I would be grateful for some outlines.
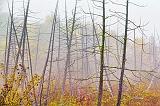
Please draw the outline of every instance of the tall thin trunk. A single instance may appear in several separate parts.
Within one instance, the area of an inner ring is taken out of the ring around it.
[[[77,5],[78,0],[76,0],[74,11],[73,15],[73,19],[72,23],[71,32],[68,40],[70,40],[66,42],[68,43],[67,46],[67,59],[65,65],[64,76],[62,86],[62,95],[64,95],[65,90],[65,86],[67,75],[68,72],[69,74],[69,78],[70,88],[70,92],[71,96],[73,92],[72,91],[72,83],[71,79],[70,64],[71,50],[72,39],[75,26],[76,19]]]
[[[65,0],[65,25],[67,38],[67,47],[68,49],[69,40],[69,36],[68,23],[68,19],[67,6],[67,1]],[[64,96],[65,88],[65,83],[67,75],[66,65],[65,67],[64,76],[62,84],[62,93]]]
[[[40,90],[39,88],[40,92],[40,106],[42,105],[42,98],[43,94],[44,80],[45,75],[49,60],[50,54],[51,51],[51,57],[49,71],[49,80],[48,78],[49,82],[48,80],[47,91],[47,96],[49,92],[50,87],[49,89],[50,84],[51,72],[52,68],[52,64],[53,60],[52,62],[53,54],[54,40],[55,29],[56,25],[57,12],[59,0],[57,0],[57,2],[54,15],[52,24],[51,31],[50,39],[48,49],[47,55],[45,63],[42,74],[42,78],[40,84]]]
[[[37,71],[37,64],[38,60],[39,48],[40,35],[40,28],[39,30],[39,34],[36,36],[38,36],[37,39],[37,43],[36,52],[35,65],[35,71]]]
[[[97,62],[98,61],[96,55],[96,38],[95,40],[96,36],[95,32],[94,29],[95,31],[94,26],[94,15],[93,18],[93,26],[92,24],[93,28],[92,30],[94,31],[92,31],[93,35],[93,44],[94,58],[94,67],[96,74],[97,79],[98,77],[98,69],[97,71],[98,67]],[[98,84],[96,82],[96,89],[98,89]]]
[[[50,86],[51,80],[51,76],[53,61],[53,52],[54,48],[55,36],[55,32],[57,17],[58,1],[60,0],[57,1],[57,2],[57,3],[55,15],[54,19],[54,23],[55,23],[51,33],[53,34],[52,37],[53,35],[52,40],[51,52],[50,50],[51,53],[51,57],[49,69],[49,74],[47,88],[47,93],[46,97],[47,97],[46,101],[46,105],[48,105],[48,101],[49,97],[48,98],[50,91]]]
[[[116,40],[117,38],[116,43],[117,54],[118,66],[119,68],[120,65],[120,53],[119,49],[120,49],[119,43],[118,39],[119,41],[119,23],[117,23],[117,27],[116,36]],[[119,22],[118,18],[117,17],[117,22]]]
[[[103,71],[104,65],[104,56],[105,42],[105,28],[106,30],[105,25],[106,25],[105,22],[105,0],[103,0],[103,17],[102,18],[103,22],[102,37],[102,42],[100,50],[100,76],[99,85],[98,100],[97,106],[101,106],[102,102],[103,90],[103,75],[104,69]]]
[[[26,31],[27,36],[26,34],[27,40],[28,49],[29,57],[29,63],[30,69],[31,77],[33,88],[33,94],[35,102],[35,106],[38,106],[36,96],[35,86],[33,78],[33,73],[32,60],[31,53],[29,40],[28,33]]]
[[[156,68],[157,60],[156,62],[157,55],[156,57],[156,52],[155,39],[155,29],[154,32],[154,36],[152,38],[152,45],[153,43],[152,52],[152,61],[153,59],[152,65],[153,63],[153,69]],[[151,78],[151,80],[147,89],[148,91],[150,89],[154,82],[155,78],[154,74]]]
[[[121,105],[121,101],[123,89],[123,83],[124,73],[126,61],[126,54],[127,44],[128,30],[127,32],[128,28],[128,8],[129,0],[127,0],[126,5],[126,14],[125,29],[125,33],[124,40],[123,51],[122,64],[121,75],[119,81],[118,95],[117,102],[117,106],[120,106]]]
[[[59,37],[58,35],[58,48],[57,61],[58,59],[57,64],[57,72],[58,70],[57,74],[58,74],[56,78],[56,83],[54,88],[54,92],[55,92],[58,86],[60,78],[60,62],[61,48],[61,24],[60,15],[59,17],[59,24],[58,27],[59,27],[58,31],[59,29],[58,33]]]
[[[140,60],[141,58],[140,63],[140,70],[144,69],[143,68],[143,50],[144,46],[143,42],[144,43],[143,39],[144,39],[142,34],[142,42],[141,51],[141,55]],[[142,81],[142,76],[143,76],[139,71],[140,81]]]
[[[5,57],[4,61],[4,65],[6,66],[7,57],[7,53],[8,41],[9,28],[9,20],[8,18],[7,29],[6,38],[5,51],[5,55],[4,59]],[[5,66],[4,74],[5,76],[6,67]]]
[[[76,41],[76,79],[78,79],[78,78],[79,74],[78,76],[79,70],[79,66],[78,62],[79,64],[78,55],[78,36],[75,32],[76,39],[75,37]]]
[[[109,75],[108,74],[110,73],[106,72],[110,70],[110,69],[108,66],[108,70],[105,70],[106,77],[107,81],[105,82],[107,82],[107,86],[111,96],[113,97],[114,94],[113,93],[112,85],[110,79]],[[108,47],[106,52],[107,64],[107,65],[110,66],[110,39],[109,35],[107,41],[108,39],[108,43],[107,43],[105,39],[105,46],[107,47],[108,44]],[[110,33],[110,32],[109,31],[109,33]]]
[[[137,64],[136,53],[136,42],[135,44],[136,40],[136,35],[135,37],[136,33],[134,29],[134,68],[136,71],[137,67],[137,66],[136,62]]]
[[[84,20],[85,24],[85,51],[86,65],[86,74],[88,77],[89,73],[89,62],[87,50],[88,48],[88,34],[87,29],[86,16]]]
[[[81,63],[82,61],[82,66],[81,70],[82,72],[81,77],[83,80],[84,76],[84,35],[83,31],[84,33],[83,29],[83,25],[80,26],[82,26],[81,31],[81,47],[82,51],[81,52],[82,56],[82,60]]]
[[[10,56],[11,54],[10,55],[11,49],[11,45],[12,35],[13,21],[13,5],[14,1],[12,0],[12,8],[11,12],[9,8],[9,10],[11,14],[11,15],[10,19],[11,17],[10,21],[11,21],[9,34],[8,41],[9,39],[8,44],[7,56],[6,59],[7,57],[6,61],[5,74],[5,84],[7,84],[7,80],[9,67]]]
[[[94,51],[94,55],[95,69],[97,79],[99,75],[98,74],[98,70],[97,69],[99,68],[97,64],[96,51],[96,49],[97,43],[100,50],[100,45],[97,33],[94,20],[94,11],[93,9],[93,14],[92,14],[90,9],[89,4],[88,4],[90,16],[91,18],[93,29],[93,33],[92,31],[93,35],[93,43]],[[98,85],[96,82],[96,87],[98,90]]]

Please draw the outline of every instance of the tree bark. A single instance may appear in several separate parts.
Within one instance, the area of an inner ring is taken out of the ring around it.
[[[123,48],[123,53],[122,64],[121,75],[119,81],[119,87],[118,92],[117,105],[115,106],[120,106],[121,104],[121,100],[122,94],[123,90],[122,92],[123,88],[123,83],[124,73],[126,61],[126,56],[127,42],[127,36],[128,32],[127,34],[128,30],[127,32],[128,28],[128,8],[129,0],[127,0],[126,7],[126,14],[125,29],[124,43]]]
[[[104,54],[105,40],[105,0],[103,0],[103,18],[102,16],[103,23],[102,38],[102,42],[100,50],[100,76],[99,85],[98,100],[97,106],[101,106],[102,102],[103,88],[103,75],[104,69],[103,71],[104,65]]]

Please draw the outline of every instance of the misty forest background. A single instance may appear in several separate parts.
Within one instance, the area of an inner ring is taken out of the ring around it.
[[[109,0],[72,0],[72,2],[58,0],[53,4],[53,9],[49,15],[43,19],[38,18],[38,12],[30,9],[30,5],[32,5],[32,0],[16,0],[8,1],[6,8],[7,12],[2,11],[5,0],[0,0],[0,27],[0,68],[1,78],[0,82],[1,94],[1,105],[19,103],[15,105],[30,105],[73,106],[91,106],[98,105],[111,106],[117,104],[117,106],[123,105],[126,106],[137,106],[142,105],[142,101],[146,102],[144,95],[138,95],[144,92],[154,91],[158,92],[159,86],[160,50],[160,39],[157,31],[155,27],[148,31],[146,27],[149,23],[145,21],[141,20],[135,22],[131,19],[130,10],[130,6],[134,6],[140,9],[146,7],[142,5],[134,3],[130,0],[115,1]],[[72,103],[73,98],[68,100],[63,98],[67,95],[73,97],[76,95],[76,100],[84,96],[80,94],[88,95],[84,97],[93,99],[83,99]],[[129,94],[126,99],[127,92],[133,92],[141,88],[134,89],[134,87],[141,87],[142,91],[134,94],[135,95]],[[138,98],[138,102],[131,101]],[[159,95],[158,98],[152,100],[160,100]],[[14,102],[14,98],[20,98],[15,100],[17,102]],[[9,99],[9,94],[13,99]],[[91,103],[94,99],[96,103]],[[66,101],[69,101],[68,105]],[[132,103],[137,103],[136,105]],[[147,106],[151,105],[143,105]]]

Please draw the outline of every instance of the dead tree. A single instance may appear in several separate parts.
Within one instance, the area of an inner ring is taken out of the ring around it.
[[[58,73],[57,71],[56,83],[54,88],[54,92],[55,92],[58,86],[59,81],[60,77],[60,70],[61,72],[60,68],[61,70],[60,66],[60,62],[61,50],[61,22],[60,17],[59,15],[59,19],[58,32],[58,47],[57,60],[57,69]]]
[[[106,78],[107,82],[106,82],[108,90],[109,90],[111,96],[113,97],[114,96],[113,91],[112,85],[110,80],[109,73],[108,73],[110,69],[109,67],[108,70],[105,70]],[[107,63],[108,67],[110,64],[110,38],[109,35],[107,41],[108,39],[108,43],[105,39],[105,45],[107,49],[106,53]],[[109,28],[109,32],[110,34],[110,30]],[[108,47],[107,48],[107,46],[108,46]]]
[[[42,74],[42,78],[40,84],[40,90],[39,88],[40,92],[40,106],[42,105],[42,98],[43,94],[44,84],[45,76],[48,64],[49,64],[49,74],[47,86],[47,99],[45,101],[45,105],[47,105],[48,97],[50,91],[50,87],[51,73],[52,69],[53,57],[54,41],[55,30],[56,26],[57,18],[58,6],[59,0],[57,0],[57,2],[54,15],[53,18],[52,24],[51,31],[50,39],[48,49],[47,56],[43,70]],[[49,57],[50,59],[50,64],[49,61]]]
[[[7,22],[7,31],[6,31],[7,33],[6,32],[5,57],[4,57],[5,59],[4,59],[4,64],[6,67],[5,67],[4,74],[5,76],[7,77],[7,75],[5,75],[6,74],[6,68],[9,67],[6,64],[7,63],[8,34],[9,34],[9,18],[8,18],[8,22]],[[7,82],[7,78],[5,79],[6,81],[5,82]]]
[[[121,73],[119,81],[118,95],[117,102],[117,106],[120,106],[121,105],[121,101],[123,88],[123,83],[124,73],[126,61],[126,54],[127,44],[128,30],[128,8],[129,0],[127,0],[126,5],[126,14],[125,29],[124,41],[123,48],[123,53],[122,62],[122,66]]]
[[[152,49],[152,59],[153,69],[157,67],[157,56],[156,53],[157,55],[156,51],[157,53],[156,48],[155,34],[155,29],[154,31],[154,36],[152,38],[152,46],[153,44]],[[151,78],[151,80],[147,89],[148,90],[151,88],[155,80],[155,76],[153,75]]]
[[[100,51],[100,75],[99,86],[98,97],[98,101],[97,106],[101,106],[102,102],[103,88],[103,75],[104,69],[103,71],[104,65],[104,56],[105,42],[105,35],[106,31],[105,33],[106,27],[105,21],[106,23],[105,15],[106,17],[105,11],[106,13],[105,8],[105,0],[103,0],[102,5],[103,3],[103,8],[102,12],[103,10],[102,20],[103,24],[102,25],[103,29],[102,27],[102,41]]]
[[[37,43],[36,52],[35,65],[35,69],[33,70],[37,71],[37,64],[39,51],[39,47],[40,37],[40,30],[39,28],[39,32],[37,36]]]
[[[57,17],[58,6],[59,0],[57,2],[55,13],[54,21],[52,22],[54,22],[54,26],[52,28],[52,32],[51,32],[53,35],[52,41],[51,52],[51,57],[49,69],[49,74],[47,88],[47,93],[46,98],[47,96],[46,103],[44,104],[48,105],[48,98],[50,91],[51,75],[52,70],[53,58],[54,47],[55,37],[55,31],[56,27]]]
[[[9,64],[11,52],[11,45],[13,44],[11,44],[13,37],[12,33],[13,34],[12,30],[13,32],[13,16],[14,12],[13,14],[14,9],[13,11],[13,5],[14,1],[12,0],[12,10],[9,9],[11,17],[10,15],[10,27],[8,41],[8,47],[6,61],[5,74],[5,84],[7,84],[7,80],[9,67]]]
[[[87,53],[88,47],[88,37],[89,39],[88,34],[88,33],[87,29],[88,31],[87,26],[86,18],[85,16],[84,22],[85,26],[84,24],[85,28],[84,27],[85,31],[85,53],[86,63],[85,61],[86,65],[86,71],[87,77],[89,74],[89,65],[88,52]]]
[[[35,102],[34,100],[35,103],[35,106],[38,106],[36,95],[35,86],[33,79],[33,72],[32,59],[31,55],[30,44],[28,34],[28,32],[26,36],[27,37],[26,41],[27,39],[28,52],[29,64],[31,77],[32,78],[33,92]]]
[[[65,89],[66,80],[67,76],[67,73],[69,73],[69,80],[70,86],[70,90],[71,96],[73,92],[72,91],[72,85],[71,78],[70,65],[71,51],[71,47],[73,35],[74,30],[75,26],[76,18],[77,8],[77,4],[78,0],[76,0],[75,6],[74,9],[73,17],[71,29],[71,31],[69,34],[68,27],[67,21],[68,22],[66,19],[66,25],[67,23],[66,28],[66,32],[68,37],[67,38],[67,59],[66,60],[64,73],[62,85],[62,95],[64,95]],[[67,20],[67,8],[65,8],[66,13],[65,11],[66,17]]]
[[[98,73],[100,73],[98,71],[99,66],[97,65],[98,62],[97,62],[98,60],[96,56],[97,54],[96,54],[96,47],[97,47],[97,44],[100,47],[100,42],[99,43],[98,34],[97,35],[96,26],[95,26],[95,21],[94,21],[94,10],[93,10],[93,14],[91,13],[90,6],[88,5],[89,8],[89,13],[91,18],[91,21],[92,21],[92,27],[94,28],[92,29],[93,30],[92,33],[93,33],[93,53],[94,53],[94,64],[95,64],[95,72],[96,72],[96,76],[98,78]],[[96,83],[96,87],[98,89],[98,84]],[[94,9],[94,8],[93,8]],[[100,48],[99,49],[100,49]]]

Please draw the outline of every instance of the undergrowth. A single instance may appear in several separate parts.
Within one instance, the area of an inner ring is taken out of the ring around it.
[[[40,75],[34,74],[30,80],[26,80],[26,76],[19,72],[18,68],[15,73],[9,74],[7,77],[7,82],[0,86],[0,106],[21,106],[19,105],[27,106],[31,106],[35,104],[35,99],[39,104],[39,94],[38,90],[39,88],[38,86],[41,79]],[[64,95],[61,94],[61,86],[56,83],[54,82],[56,81],[52,81],[51,85],[51,89],[52,89],[49,95],[49,97],[45,98],[46,91],[44,90],[42,101],[44,101],[48,98],[48,105],[51,106],[96,106],[97,100],[97,95],[98,95],[97,91],[95,87],[90,87],[88,86],[81,88],[76,85],[74,91],[72,95],[70,95],[70,93],[69,86],[66,90]],[[156,89],[147,90],[147,82],[146,84],[138,83],[140,84],[133,85],[124,90],[122,100],[122,105],[120,106],[160,106],[160,91]],[[111,96],[109,91],[104,89],[103,93],[103,97],[102,104],[104,106],[115,106],[116,104],[117,95],[115,92],[117,92],[117,87],[114,87],[114,92],[114,96]],[[5,76],[1,73],[0,81],[5,80]],[[33,87],[35,88],[35,93],[33,88]],[[57,84],[56,86],[54,85]]]

